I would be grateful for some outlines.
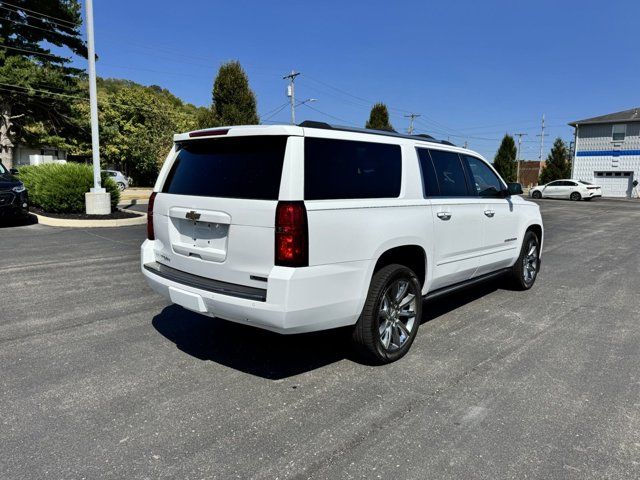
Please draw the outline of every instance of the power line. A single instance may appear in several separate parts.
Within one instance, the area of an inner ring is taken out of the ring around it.
[[[28,9],[24,7],[15,5],[4,1],[0,4],[15,8],[18,12],[20,11],[29,12],[34,14],[61,22],[66,23],[73,27],[78,27],[80,24],[56,17],[39,12],[34,10]]]
[[[272,110],[264,114],[267,117],[261,119],[262,122],[265,122],[269,120],[279,113],[285,108],[289,105],[289,102],[285,102],[285,103],[275,109]]]
[[[51,32],[51,28],[44,28],[34,25],[28,24],[30,23],[21,22],[8,18],[2,18],[2,20],[6,20],[18,25],[22,26],[36,29],[47,32]],[[56,32],[59,35],[66,35],[70,37],[70,35]],[[4,8],[1,5],[0,8]]]
[[[27,96],[35,92],[44,95],[57,96],[85,101],[89,100],[88,97],[51,92],[46,90],[36,89],[3,83],[0,82],[0,85],[4,86],[8,86],[12,88],[19,88],[24,91],[18,91],[0,87],[1,90],[18,94],[27,95]],[[159,113],[163,113],[181,115],[191,118],[194,116],[186,112],[181,112],[173,110],[167,110],[159,108],[130,105],[113,100],[107,99],[101,99],[100,103],[110,104],[112,105],[144,111],[149,111]]]
[[[8,46],[2,43],[0,43],[0,48],[3,48],[18,51],[24,52],[36,55],[40,55],[45,56],[56,58],[65,58],[49,53],[40,52],[14,47]]]
[[[318,109],[306,103],[305,102],[304,106],[321,114],[339,121],[344,122],[352,126],[356,126],[355,125],[354,123],[336,116],[329,114]]]

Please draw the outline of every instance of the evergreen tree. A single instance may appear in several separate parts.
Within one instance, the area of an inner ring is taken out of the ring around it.
[[[540,174],[539,183],[543,185],[557,179],[570,178],[571,172],[571,164],[569,158],[569,152],[565,143],[561,138],[556,138],[550,153],[547,158],[545,166]]]
[[[15,143],[35,144],[45,143],[51,146],[64,146],[73,126],[69,119],[71,104],[68,95],[76,96],[80,93],[77,80],[81,77],[83,71],[69,66],[71,60],[49,50],[48,45],[67,48],[69,52],[86,58],[87,52],[80,33],[81,20],[79,0],[14,0],[9,4],[2,3],[0,15],[0,160],[10,165]]]
[[[517,174],[517,166],[516,162],[517,150],[514,138],[506,133],[495,156],[493,164],[494,167],[506,182],[515,182]]]
[[[389,115],[387,107],[384,103],[379,102],[374,105],[371,110],[369,118],[365,125],[365,128],[370,129],[382,130],[387,131],[395,131],[389,120]]]
[[[201,120],[212,122],[209,126],[232,125],[251,125],[259,123],[255,96],[249,85],[248,77],[238,61],[230,61],[221,66],[214,82],[212,95],[213,99],[211,118],[201,117]]]

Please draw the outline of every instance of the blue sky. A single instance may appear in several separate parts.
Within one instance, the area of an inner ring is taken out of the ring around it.
[[[408,128],[407,112],[421,113],[415,129],[471,147],[492,160],[503,133],[524,132],[522,158],[537,159],[539,152],[540,117],[545,113],[548,125],[545,152],[556,136],[572,140],[572,129],[565,124],[569,121],[640,106],[640,45],[638,41],[639,1],[546,0],[530,1],[503,0],[449,1],[278,1],[156,0],[152,1],[94,0],[98,75],[105,77],[127,78],[146,85],[157,84],[196,105],[210,105],[212,81],[221,62],[238,58],[247,71],[263,118],[286,102],[283,75],[294,69],[303,73],[296,81],[298,99],[317,98],[318,102],[297,108],[297,120],[311,119],[363,126],[373,101],[384,101],[391,109],[392,123],[398,131]],[[289,112],[285,108],[268,121],[289,122]]]

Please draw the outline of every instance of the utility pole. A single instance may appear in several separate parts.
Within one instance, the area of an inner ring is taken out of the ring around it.
[[[542,117],[541,130],[541,134],[536,135],[541,138],[540,139],[540,144],[539,165],[539,173],[538,177],[541,174],[543,157],[544,143],[544,137],[548,136],[549,135],[544,133],[545,129],[545,116],[543,113]]]
[[[294,81],[297,76],[301,73],[294,70],[292,70],[290,74],[284,76],[283,79],[289,79],[289,84],[287,87],[287,95],[290,99],[291,111],[291,124],[295,126],[295,90]]]
[[[516,180],[519,184],[520,182],[520,175],[519,177],[520,169],[520,158],[521,148],[522,136],[526,136],[529,134],[525,133],[515,133],[514,135],[518,137],[518,145],[516,163],[517,161],[517,176]]]
[[[111,213],[110,195],[101,185],[101,174],[99,144],[98,111],[97,102],[96,72],[95,65],[95,51],[93,21],[93,0],[85,0],[86,14],[86,26],[88,57],[88,69],[90,101],[91,134],[92,138],[93,175],[94,185],[89,192],[85,193],[86,213],[98,215]]]
[[[408,129],[408,134],[411,135],[413,134],[414,128],[414,119],[421,116],[420,114],[411,113],[407,115],[403,115],[405,116],[403,117],[410,118],[410,125]]]

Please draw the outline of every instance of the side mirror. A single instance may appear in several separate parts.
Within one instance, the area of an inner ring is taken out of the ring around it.
[[[522,186],[520,183],[512,182],[507,184],[508,190],[510,195],[518,195],[523,194],[523,191]]]
[[[13,168],[12,168],[9,170],[10,174],[14,175],[18,175],[18,173],[19,173],[17,169]]]

